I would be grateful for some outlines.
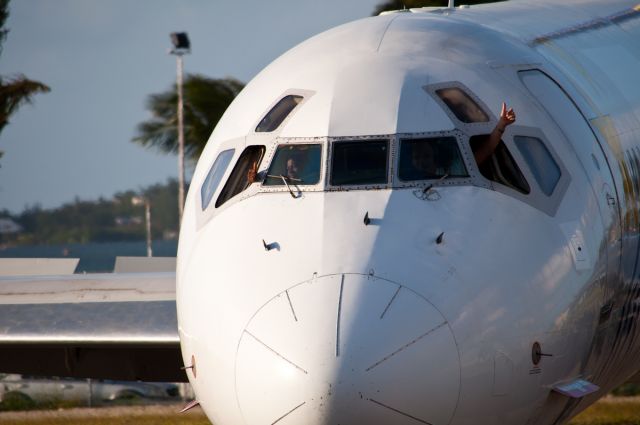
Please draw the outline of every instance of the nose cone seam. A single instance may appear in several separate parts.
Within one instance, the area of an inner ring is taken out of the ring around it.
[[[458,401],[460,371],[459,358],[454,338],[446,320],[431,303],[411,290],[396,283],[369,275],[346,274],[324,276],[293,286],[268,302],[255,314],[246,327],[240,340],[236,360],[236,392],[238,403],[247,424],[298,422],[302,417],[307,424],[350,423],[414,423],[447,424],[452,417]]]

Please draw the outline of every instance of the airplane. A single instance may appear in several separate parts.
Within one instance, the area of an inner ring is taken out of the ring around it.
[[[9,278],[0,282],[0,364],[5,371],[130,379],[189,380],[205,414],[215,425],[258,424],[452,424],[563,424],[640,370],[639,194],[640,190],[640,3],[627,0],[513,0],[496,4],[402,10],[349,23],[317,35],[281,56],[251,81],[230,106],[212,134],[193,175],[181,225],[176,274],[163,274]],[[518,112],[516,122],[505,128],[499,144],[485,162],[477,163],[474,154],[496,127],[502,101]],[[437,167],[424,169],[427,154]]]

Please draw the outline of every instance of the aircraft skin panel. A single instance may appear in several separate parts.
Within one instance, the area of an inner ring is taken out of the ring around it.
[[[98,274],[92,275],[9,277],[0,279],[0,362],[3,372],[97,378],[163,381],[181,381],[185,379],[181,366],[175,302],[175,273],[157,273],[153,274]]]
[[[237,97],[238,101],[231,104],[224,115],[238,117],[232,121],[226,120],[226,125],[216,126],[209,140],[227,140],[245,136],[252,133],[259,121],[268,111],[270,106],[286,92],[292,89],[310,90],[316,93],[309,102],[313,108],[317,108],[318,115],[309,116],[304,125],[291,124],[297,128],[295,136],[326,136],[331,122],[328,118],[332,107],[333,94],[337,88],[335,80],[339,69],[356,59],[353,55],[374,52],[382,39],[389,24],[396,17],[390,16],[379,18],[370,18],[334,28],[308,40],[284,54],[260,72],[258,76],[248,83],[249,90],[243,90]],[[284,76],[281,70],[296,71],[302,64],[307,65],[313,64],[313,73],[317,78],[310,78],[306,72],[300,74],[288,72]],[[334,60],[321,60],[330,52]],[[301,58],[297,51],[303,51],[305,55]],[[360,26],[354,33],[352,25]],[[282,128],[286,135],[288,123]],[[208,154],[203,153],[203,159],[208,160]],[[350,40],[346,45],[343,40],[347,38]],[[251,91],[251,99],[245,96]]]
[[[610,273],[607,286],[603,288],[602,315],[587,368],[592,371],[592,378],[605,388],[613,388],[638,370],[637,353],[640,346],[640,332],[636,310],[640,285],[640,218],[637,212],[640,204],[640,195],[638,166],[640,158],[640,93],[636,79],[640,72],[640,45],[639,41],[640,13],[637,2],[615,2],[605,7],[589,9],[590,18],[579,23],[539,34],[529,44],[566,78],[562,86],[576,101],[598,137],[612,172],[617,193],[615,201],[620,207],[620,230],[612,232],[609,238],[609,258],[619,261],[619,274]],[[585,408],[596,397],[586,397],[573,412]],[[615,240],[621,241],[618,248]]]
[[[532,2],[525,0],[511,0],[508,2],[479,5],[466,9],[456,10],[453,15],[458,19],[467,20],[508,34],[528,44],[545,39],[552,35],[558,35],[573,30],[579,30],[588,31],[592,26],[600,26],[605,23],[602,18],[615,17],[624,12],[634,13],[639,3],[635,0],[612,0],[605,3],[598,0],[573,0],[558,2],[551,0],[543,0]]]

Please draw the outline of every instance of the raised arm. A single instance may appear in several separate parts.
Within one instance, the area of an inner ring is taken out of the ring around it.
[[[507,109],[507,105],[503,101],[500,117],[496,126],[493,130],[489,137],[474,153],[476,161],[479,165],[481,164],[491,156],[499,143],[500,143],[502,135],[507,127],[516,121],[516,115],[512,108]]]
[[[247,171],[247,184],[251,184],[255,182],[256,181],[258,166],[258,162],[254,161],[250,168]]]

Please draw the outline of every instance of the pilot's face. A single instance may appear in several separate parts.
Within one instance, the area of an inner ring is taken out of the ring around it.
[[[298,174],[298,166],[296,160],[293,158],[289,158],[286,164],[286,173],[287,177],[292,178],[297,178]]]

